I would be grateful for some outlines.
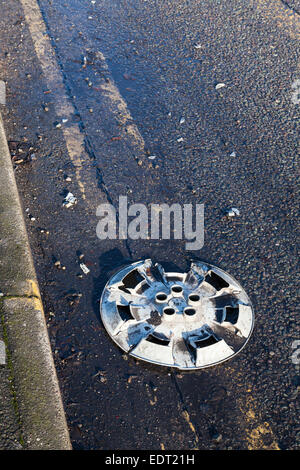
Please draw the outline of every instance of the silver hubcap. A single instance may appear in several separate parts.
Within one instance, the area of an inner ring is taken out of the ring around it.
[[[220,269],[202,262],[193,262],[188,273],[167,272],[158,264],[153,265],[152,261],[148,259],[123,268],[110,279],[103,292],[100,304],[100,310],[103,323],[110,336],[119,347],[136,358],[160,365],[182,369],[198,369],[214,365],[232,357],[244,347],[252,332],[254,319],[253,310],[250,300],[245,292],[235,279]]]

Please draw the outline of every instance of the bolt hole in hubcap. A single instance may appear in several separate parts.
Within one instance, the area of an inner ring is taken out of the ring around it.
[[[163,293],[159,293],[157,294],[156,295],[156,301],[159,302],[157,303],[166,302],[167,298],[167,295]]]
[[[175,309],[170,307],[166,307],[163,311],[163,313],[167,315],[171,315],[175,314]]]
[[[185,308],[184,313],[189,316],[195,315],[196,314],[196,310],[193,308]]]
[[[192,262],[189,271],[184,273],[165,272],[161,265],[153,264],[151,260],[144,260],[125,267],[111,277],[104,289],[100,304],[100,312],[103,323],[112,340],[123,350],[136,358],[164,366],[182,369],[199,369],[214,365],[229,359],[242,350],[251,335],[254,322],[253,307],[245,291],[233,277],[221,269],[203,262]]]

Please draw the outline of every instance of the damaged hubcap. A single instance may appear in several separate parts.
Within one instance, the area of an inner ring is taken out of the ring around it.
[[[151,260],[144,260],[133,264],[122,269],[109,280],[102,295],[100,306],[102,320],[107,331],[115,343],[122,349],[136,358],[160,365],[182,369],[197,369],[211,366],[231,358],[245,346],[252,332],[254,319],[252,305],[246,293],[234,278],[220,269],[202,262],[193,262],[188,273],[165,272],[161,265],[153,264]]]

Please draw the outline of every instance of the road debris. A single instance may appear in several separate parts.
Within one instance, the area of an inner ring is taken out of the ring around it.
[[[28,208],[26,208],[25,212],[27,213],[28,217],[31,221],[35,221],[37,219],[30,213],[30,209]]]
[[[211,435],[212,440],[216,441],[217,442],[221,442],[222,440],[222,434],[221,434],[217,431],[216,430],[212,432]]]
[[[238,209],[234,207],[227,209],[226,212],[226,216],[228,217],[232,217],[239,216],[240,214],[240,213],[239,209]]]
[[[69,304],[71,306],[76,307],[79,303],[82,296],[82,293],[74,292],[69,292],[64,296]]]
[[[234,151],[229,155],[232,157],[236,157],[236,155],[237,155],[235,151]]]
[[[179,143],[184,141],[185,140],[181,137],[177,139],[178,144]]]
[[[216,90],[218,90],[226,86],[225,83],[218,83],[215,87]]]
[[[96,373],[92,376],[94,378],[100,375],[103,376],[105,376],[107,373],[107,371],[100,369],[98,369]]]
[[[12,141],[8,141],[8,144],[11,156],[11,159],[14,165],[26,164],[32,161],[32,159],[35,159],[34,147],[29,143],[28,142]]]
[[[44,234],[45,233],[47,235],[49,235],[50,232],[48,232],[50,231],[43,228],[38,227],[40,228],[37,229],[41,232],[40,233]]]
[[[107,376],[106,378],[107,371],[103,370],[99,370],[91,377],[95,378],[99,378],[100,382],[102,383],[106,383],[107,381]]]
[[[90,271],[90,270],[84,263],[80,263],[80,267],[84,273],[85,274],[87,275]]]
[[[183,117],[181,118],[179,123],[181,124],[185,123],[185,118]]]
[[[62,266],[61,262],[58,260],[54,262],[54,265],[57,269],[66,270],[66,268],[63,264]]]
[[[63,205],[64,207],[69,208],[77,204],[77,198],[70,192],[68,192],[64,200]]]
[[[133,379],[137,379],[139,377],[136,375],[127,375],[127,383],[130,384],[131,384],[131,383]]]

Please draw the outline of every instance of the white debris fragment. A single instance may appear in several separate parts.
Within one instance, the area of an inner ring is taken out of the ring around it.
[[[292,87],[293,91],[291,99],[293,104],[298,105],[296,104],[300,104],[300,79],[298,79],[293,82]]]
[[[150,155],[148,158],[148,159],[153,160],[156,158],[156,155]]]
[[[5,344],[1,339],[0,344],[0,365],[5,365],[6,363],[6,349]]]
[[[234,207],[229,209],[228,209],[226,213],[226,214],[228,217],[232,217],[239,216],[240,214],[240,213],[239,209],[238,209]]]
[[[2,292],[0,292],[0,297],[3,297],[4,295],[4,293]]]
[[[183,142],[184,139],[181,137],[177,139],[177,141],[178,143]]]
[[[237,155],[235,151],[234,151],[229,155],[232,157],[236,157],[236,155]]]
[[[6,86],[4,81],[0,80],[0,103],[1,105],[5,105],[6,103]]]
[[[180,120],[180,124],[181,124],[185,123],[185,119],[183,116]]]
[[[199,49],[203,46],[199,43],[194,45],[195,49]]]
[[[63,204],[64,207],[68,208],[76,204],[77,204],[77,198],[70,192],[69,191],[65,198]]]
[[[83,263],[80,263],[80,267],[84,273],[85,274],[87,275],[90,271],[88,267]]]
[[[226,86],[225,83],[218,83],[215,88],[217,90],[218,90]]]

